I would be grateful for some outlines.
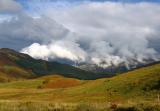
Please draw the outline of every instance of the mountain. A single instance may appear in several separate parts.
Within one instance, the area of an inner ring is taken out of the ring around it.
[[[90,80],[107,77],[111,77],[118,74],[119,73],[121,73],[129,71],[124,64],[123,64],[116,66],[109,67],[105,69],[99,67],[95,65],[89,65],[85,64],[78,67],[77,68],[66,64],[62,64],[57,62],[51,61],[53,62],[42,60],[38,60],[33,58],[26,54],[20,53],[14,50],[6,48],[1,48],[0,51],[0,82],[12,81],[14,80],[25,79],[29,79],[39,77],[46,75],[52,75],[56,74],[61,75],[65,77],[77,78],[78,79]],[[144,66],[145,68],[145,65],[140,65],[137,68]],[[136,68],[132,68],[132,70],[134,69]]]
[[[28,55],[14,51],[14,50],[6,48],[2,48],[1,50],[0,48],[0,81],[9,81],[19,79],[25,79],[38,77],[46,75],[54,74],[58,74],[63,76],[65,77],[69,77],[81,79],[95,79],[109,76],[104,74],[99,74],[83,70],[66,64],[62,64],[57,62],[51,62],[43,60],[38,60],[33,58]]]
[[[90,71],[90,72],[103,73],[107,73],[111,75],[116,75],[114,74],[125,72],[129,70],[126,66],[125,64],[120,64],[116,66],[117,65],[113,65],[105,68],[99,66],[95,64],[84,64],[77,66],[77,67],[83,70]]]
[[[118,74],[122,74],[122,73],[137,69],[139,68],[148,66],[154,64],[159,63],[159,61],[151,60],[145,60],[147,61],[143,63],[141,62],[135,61],[138,63],[131,65],[132,64],[128,65],[124,64],[126,63],[121,63],[117,65],[111,64],[113,65],[103,68],[105,67],[101,67],[95,64],[82,64],[75,67],[77,67],[81,69],[86,71],[93,72],[101,74],[107,74],[111,76],[114,76]]]

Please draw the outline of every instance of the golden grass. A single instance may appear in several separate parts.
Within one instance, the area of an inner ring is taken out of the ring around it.
[[[0,111],[159,111],[160,109],[160,105],[156,103],[152,103],[146,102],[145,101],[140,103],[139,102],[137,103],[129,102],[121,104],[108,102],[104,103],[97,103],[99,102],[91,103],[87,103],[83,102],[79,103],[70,103],[50,101],[33,101],[35,100],[30,101],[10,100],[1,100],[0,103]]]
[[[94,80],[79,80],[71,78],[66,78],[61,76],[55,75],[45,76],[37,79],[18,81],[7,83],[0,83],[0,102],[0,106],[8,108],[14,106],[16,111],[28,111],[26,110],[32,111],[33,109],[40,110],[44,111],[55,110],[55,104],[59,104],[60,108],[56,110],[62,111],[67,110],[80,111],[84,111],[88,109],[91,111],[94,111],[93,109],[97,109],[95,111],[108,111],[113,109],[111,108],[116,108],[115,111],[124,111],[130,108],[134,111],[145,111],[147,107],[151,111],[158,111],[159,109],[158,94],[160,94],[160,89],[159,91],[157,84],[160,79],[160,64],[154,65],[149,67],[138,69],[134,71],[129,72],[125,74],[119,75],[112,78],[106,78]],[[158,89],[143,89],[147,87],[152,88],[151,86],[157,86],[153,87]],[[14,101],[19,101],[16,105]],[[6,102],[3,100],[8,100]],[[67,104],[66,106],[63,104]],[[70,109],[66,109],[69,107]],[[5,109],[6,111],[9,110]],[[39,108],[41,109],[36,109]]]
[[[41,78],[38,78],[42,80],[43,80],[43,84],[39,87],[44,88],[65,88],[72,87],[82,84],[83,81],[77,79],[71,78],[66,78],[62,76],[56,75],[52,75],[48,76],[45,76]]]

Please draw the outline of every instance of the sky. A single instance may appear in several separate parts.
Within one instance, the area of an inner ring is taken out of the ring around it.
[[[145,63],[148,61],[153,60],[157,61],[160,57],[160,13],[160,0],[0,0],[0,46],[1,48],[5,47],[14,49],[20,52],[28,54],[33,57],[39,59],[50,60],[54,60],[74,64],[80,64],[85,63],[92,64],[96,64],[101,67],[107,67],[111,65],[117,65],[123,63],[128,64],[126,65],[141,63]]]

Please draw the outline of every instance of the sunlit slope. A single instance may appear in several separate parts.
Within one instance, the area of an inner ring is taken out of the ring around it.
[[[155,65],[144,67],[140,69],[135,70],[127,73],[110,78],[96,80],[87,82],[86,84],[70,89],[67,89],[65,92],[79,95],[84,94],[88,95],[93,94],[98,94],[95,96],[104,96],[108,99],[113,99],[122,100],[126,98],[130,98],[134,97],[133,99],[135,98],[144,97],[148,99],[149,98],[157,98],[158,93],[160,93],[160,64],[155,64]]]
[[[26,80],[14,82],[6,83],[1,83],[0,86],[0,93],[1,91],[0,98],[3,99],[17,99],[28,100],[33,98],[36,100],[48,100],[77,102],[82,101],[103,102],[108,101],[122,101],[130,99],[133,100],[140,100],[138,99],[147,100],[152,100],[157,99],[157,96],[160,92],[160,64],[155,64],[155,65],[144,67],[124,74],[118,75],[114,77],[95,80],[80,80],[71,78],[67,78],[60,76],[55,75],[53,76],[46,76],[31,80]]]
[[[73,87],[83,84],[85,81],[80,80],[72,78],[68,78],[58,75],[54,74],[52,75],[44,76],[36,79],[24,80],[15,81],[11,82],[5,83],[0,84],[0,88],[8,88],[23,89],[31,88],[34,89],[51,89],[66,88]]]
[[[66,78],[62,76],[56,75],[53,75],[49,76],[45,76],[38,79],[43,80],[43,84],[38,87],[41,88],[53,88],[54,89],[59,88],[63,88],[74,87],[82,84],[83,82],[84,84],[84,81],[72,78]]]

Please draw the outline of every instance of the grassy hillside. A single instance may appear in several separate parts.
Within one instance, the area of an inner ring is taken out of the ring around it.
[[[16,80],[28,79],[36,76],[34,74],[31,70],[27,70],[21,67],[13,61],[18,60],[19,57],[25,57],[25,55],[21,54],[23,55],[19,55],[15,52],[11,50],[7,49],[0,49],[0,82],[8,82]]]
[[[103,97],[103,96],[105,97],[104,99],[108,100],[122,101],[128,99],[137,99],[142,98],[148,100],[146,99],[150,99],[157,98],[157,96],[160,92],[160,64],[156,64],[156,65],[151,66],[135,70],[127,73],[110,78],[105,79],[101,79],[93,81],[90,81],[87,83],[78,87],[71,89],[69,89],[65,92],[71,92],[77,94],[97,94],[96,96],[97,98],[98,94]],[[95,97],[90,97],[93,98]],[[133,97],[135,98],[130,98]],[[101,98],[100,100],[102,100]]]
[[[62,95],[66,97],[64,98],[58,98],[65,101],[65,98],[70,100],[68,101],[94,101],[92,100],[99,101],[114,101],[114,100],[118,101],[122,101],[128,99],[134,99],[138,98],[149,99],[155,99],[160,92],[160,64],[156,64],[156,65],[146,67],[139,69],[120,75],[111,78],[107,78],[95,80],[79,80],[71,78],[67,78],[60,76],[57,75],[53,76],[46,76],[31,80],[26,80],[14,82],[0,84],[1,91],[4,90],[9,93],[10,89],[17,88],[15,91],[20,91],[20,89],[23,89],[28,90],[28,88],[30,88],[34,89],[34,93],[32,96],[32,90],[28,92],[30,92],[28,96],[39,98],[40,95],[36,95],[35,96],[35,92],[41,93],[42,98],[46,99],[50,99],[49,100],[55,96]],[[23,96],[21,96],[17,95],[18,98],[19,97],[23,98]],[[43,94],[43,91],[45,91],[45,94]],[[12,96],[15,98],[17,96]],[[131,96],[133,97],[135,98],[131,98]],[[24,94],[25,96],[25,91]]]
[[[8,101],[9,103],[3,102],[3,104],[8,104],[4,106],[9,106],[10,102],[15,107],[17,108],[17,111],[22,108],[29,108],[33,109],[41,107],[47,110],[55,109],[58,107],[60,111],[69,108],[74,109],[74,111],[88,111],[87,109],[91,109],[89,111],[100,111],[100,109],[103,111],[118,111],[160,111],[160,105],[158,99],[158,95],[160,95],[160,64],[153,64],[155,65],[144,67],[139,69],[110,78],[106,78],[94,80],[80,80],[72,78],[68,78],[61,76],[57,75],[53,75],[40,77],[36,79],[16,81],[8,83],[0,83],[0,101]],[[13,104],[15,100],[18,104]],[[59,106],[55,106],[56,103]],[[46,109],[50,107],[52,109]],[[26,101],[30,101],[29,103]]]
[[[36,79],[26,80],[22,80],[16,81],[5,83],[0,84],[0,88],[8,88],[13,89],[11,88],[22,89],[26,89],[30,88],[35,89],[52,89],[63,88],[74,87],[82,84],[87,81],[84,81],[72,78],[65,78],[65,77],[54,74],[55,75],[44,76]]]

